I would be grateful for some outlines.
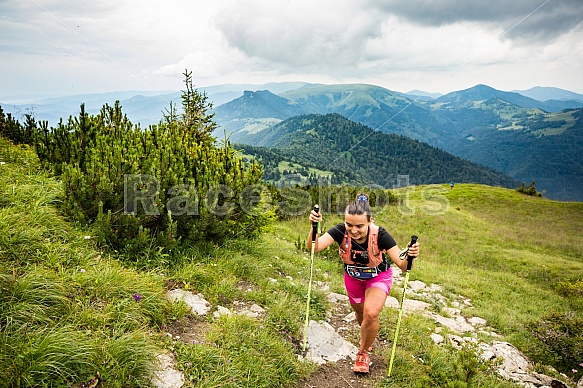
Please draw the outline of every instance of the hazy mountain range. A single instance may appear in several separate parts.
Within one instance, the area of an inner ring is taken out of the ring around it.
[[[234,142],[256,146],[269,128],[295,116],[315,114],[320,115],[337,114],[382,133],[399,135],[414,139],[462,158],[501,172],[518,181],[529,183],[536,180],[538,191],[545,191],[547,196],[554,199],[583,201],[583,95],[557,88],[535,87],[528,90],[508,92],[481,85],[443,95],[432,94],[416,90],[406,93],[397,92],[373,85],[323,85],[296,82],[259,85],[223,85],[201,88],[214,104],[215,120],[220,126],[217,137],[222,137],[225,130]],[[158,122],[171,101],[180,107],[180,92],[113,92],[104,94],[43,98],[25,103],[23,99],[0,99],[0,104],[5,111],[16,116],[32,112],[38,120],[49,120],[50,125],[57,125],[58,119],[77,114],[81,103],[85,103],[88,113],[97,113],[104,104],[120,100],[124,113],[135,123],[140,123],[142,127]]]
[[[78,114],[80,105],[85,102],[87,111],[92,114],[97,114],[104,104],[113,104],[116,100],[120,101],[125,113],[133,123],[140,123],[144,128],[151,124],[157,124],[171,102],[180,106],[180,91],[135,91],[118,91],[105,93],[83,94],[63,96],[29,95],[14,95],[0,96],[0,105],[6,111],[11,113],[18,118],[26,113],[34,113],[37,121],[48,120],[51,125],[56,125],[61,118],[66,119],[71,115]],[[304,87],[317,87],[325,85],[310,84],[303,82],[279,82],[281,83],[255,84],[225,84],[197,88],[205,92],[215,108],[243,96],[245,91],[257,91],[264,90],[277,94]],[[559,88],[537,86],[527,90],[518,90],[512,91],[540,102],[548,102],[554,107],[554,101],[569,102],[573,105],[583,106],[583,95]],[[419,90],[413,90],[405,93],[395,92],[413,100],[430,101],[443,96],[439,93],[430,93]]]
[[[82,94],[66,96],[33,96],[29,95],[9,96],[0,96],[0,105],[6,111],[12,113],[17,119],[27,113],[33,113],[38,121],[47,120],[51,126],[57,125],[61,118],[66,120],[69,116],[78,114],[80,105],[85,102],[87,112],[96,115],[105,104],[113,105],[116,100],[120,101],[124,112],[133,123],[140,123],[143,128],[151,124],[157,124],[165,111],[169,108],[171,102],[179,107],[181,103],[181,91],[119,91],[115,92],[90,94]],[[292,89],[300,87],[307,84],[302,82],[286,82],[282,83],[271,83],[258,85],[248,84],[226,84],[197,88],[206,93],[211,103],[215,107],[242,96],[245,90],[254,90],[265,89],[277,94]]]
[[[503,172],[518,181],[528,183],[535,181],[539,190],[554,199],[583,201],[583,137],[582,102],[575,100],[549,99],[542,102],[515,92],[505,92],[481,85],[428,100],[424,100],[371,85],[306,85],[277,95],[268,91],[246,92],[242,97],[216,107],[216,118],[221,127],[231,134],[231,141],[253,145],[257,144],[257,135],[281,121],[299,114],[339,114],[353,121],[384,133],[401,135],[418,140],[470,161]],[[556,95],[557,89],[549,89],[549,96],[563,97],[581,97],[563,91]]]

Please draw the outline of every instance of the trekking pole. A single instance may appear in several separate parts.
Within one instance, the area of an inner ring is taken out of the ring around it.
[[[314,254],[317,235],[319,232],[319,221],[315,221],[317,222],[312,222],[312,231],[311,236],[312,240],[311,245],[311,253],[310,274],[306,306],[305,322],[304,331],[304,338],[302,351],[305,352],[306,348],[307,341],[307,337],[309,325],[309,314],[311,295],[311,290],[313,274]],[[319,206],[315,205],[313,209],[316,213],[319,213]]]
[[[396,347],[396,346],[403,310],[405,299],[405,295],[408,281],[409,277],[409,273],[412,267],[413,257],[407,254],[407,269],[405,274],[405,278],[403,291],[400,309],[396,328],[394,338],[389,367],[388,374],[390,378],[392,369]],[[411,242],[409,247],[412,247],[417,241],[418,236],[411,236]]]

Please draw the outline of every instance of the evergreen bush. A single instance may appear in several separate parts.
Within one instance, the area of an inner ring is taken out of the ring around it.
[[[123,113],[118,100],[112,107],[106,104],[96,116],[87,115],[83,104],[78,118],[69,118],[66,124],[61,120],[58,127],[51,130],[39,128],[37,132],[37,152],[41,162],[62,177],[65,194],[64,209],[72,217],[84,224],[96,223],[102,241],[115,248],[123,247],[136,252],[150,244],[149,237],[153,236],[162,247],[171,247],[179,241],[192,242],[209,239],[217,242],[228,237],[254,237],[271,219],[273,211],[252,211],[263,203],[262,193],[257,194],[246,204],[244,196],[252,186],[260,182],[263,168],[255,162],[244,163],[227,139],[218,147],[211,133],[216,127],[209,112],[212,106],[205,95],[193,88],[190,72],[185,71],[186,90],[182,94],[183,113],[178,115],[173,107],[159,124],[145,129],[133,125]]]
[[[554,312],[542,317],[539,321],[531,323],[529,327],[532,333],[537,339],[541,341],[543,348],[543,353],[552,361],[552,365],[556,366],[559,370],[572,376],[577,375],[580,364],[583,359],[583,320],[572,313],[565,314]]]
[[[529,188],[526,187],[524,182],[522,182],[521,187],[515,190],[521,193],[526,194],[526,195],[538,197],[542,197],[542,193],[538,192],[536,188],[536,184],[533,180],[528,187]]]
[[[34,143],[37,126],[37,123],[32,114],[25,114],[25,124],[23,125],[9,113],[6,115],[0,106],[0,136],[3,136],[16,144],[26,144],[30,145]]]

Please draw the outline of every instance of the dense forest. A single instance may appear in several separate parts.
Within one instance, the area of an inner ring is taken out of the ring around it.
[[[361,124],[355,123],[337,114],[307,115],[293,117],[259,133],[255,142],[260,146],[234,145],[247,155],[253,155],[260,160],[264,168],[264,179],[275,182],[293,174],[301,175],[310,184],[324,177],[329,177],[332,184],[373,184],[388,188],[396,187],[399,183],[399,176],[408,176],[409,184],[426,184],[456,182],[481,183],[496,186],[517,187],[520,183],[500,172],[475,164],[423,143],[403,136],[381,133]]]

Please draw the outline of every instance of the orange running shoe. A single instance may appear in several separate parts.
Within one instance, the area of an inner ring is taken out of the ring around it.
[[[365,352],[363,352],[359,351],[356,356],[356,360],[354,365],[352,369],[354,373],[368,373],[369,371],[370,360],[369,355]]]

